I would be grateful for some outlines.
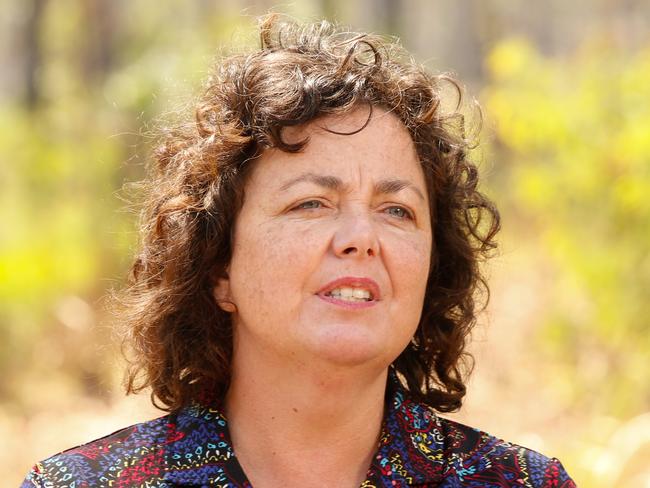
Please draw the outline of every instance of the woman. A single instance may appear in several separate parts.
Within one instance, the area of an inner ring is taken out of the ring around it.
[[[153,399],[171,414],[125,429],[36,464],[23,486],[216,486],[225,487],[486,486],[575,487],[558,461],[435,415],[459,409],[465,390],[463,366],[465,340],[475,320],[474,293],[483,281],[477,264],[493,247],[500,220],[494,207],[477,189],[477,168],[468,160],[461,115],[442,111],[444,86],[457,86],[453,81],[427,73],[382,39],[339,31],[327,24],[299,26],[269,17],[261,25],[262,49],[223,60],[208,84],[196,112],[196,123],[171,132],[157,154],[143,219],[142,249],[133,267],[133,284],[124,295],[134,357],[127,387],[130,393],[151,386]]]

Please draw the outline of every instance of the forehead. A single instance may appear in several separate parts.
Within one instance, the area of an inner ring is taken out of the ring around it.
[[[285,143],[292,144],[308,141],[299,153],[287,153],[277,149],[271,149],[264,152],[258,161],[259,165],[274,173],[276,178],[306,169],[320,168],[329,172],[337,172],[344,177],[346,173],[354,174],[360,172],[367,175],[391,174],[412,179],[414,183],[423,182],[422,169],[410,133],[397,116],[380,108],[363,106],[347,113],[321,117],[301,126],[288,127],[283,130],[282,137]]]
[[[318,146],[321,141],[328,144],[344,145],[346,142],[361,146],[364,142],[371,141],[374,148],[382,148],[385,136],[390,135],[392,144],[386,144],[386,146],[405,146],[412,145],[411,135],[399,118],[393,114],[379,107],[359,106],[348,112],[340,114],[326,115],[313,120],[309,123],[297,126],[284,128],[282,134],[285,141],[289,143],[295,143],[308,138],[310,142],[307,146]]]

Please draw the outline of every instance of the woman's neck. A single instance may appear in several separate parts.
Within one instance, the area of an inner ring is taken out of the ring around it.
[[[231,386],[226,397],[225,410],[234,449],[240,464],[255,488],[307,486],[357,487],[364,479],[377,445],[382,423],[387,371],[360,372],[358,368],[334,368],[321,371],[306,367],[289,369],[269,366],[257,367],[247,364],[245,368],[238,368],[234,361]]]

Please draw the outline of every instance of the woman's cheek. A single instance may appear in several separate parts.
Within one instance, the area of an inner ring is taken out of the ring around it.
[[[282,223],[270,227],[263,234],[264,238],[258,243],[256,257],[250,261],[252,265],[249,271],[254,275],[263,272],[266,277],[264,281],[272,281],[274,290],[280,290],[284,287],[291,287],[302,284],[306,280],[322,255],[323,247],[327,245],[323,233],[323,229],[319,229],[315,226],[301,226]]]
[[[420,287],[424,289],[430,266],[431,248],[431,241],[424,236],[419,236],[416,238],[400,239],[392,244],[391,249],[391,261],[394,267],[400,275],[412,282],[414,287]]]

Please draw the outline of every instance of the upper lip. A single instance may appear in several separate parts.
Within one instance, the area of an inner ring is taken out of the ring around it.
[[[334,280],[328,283],[316,293],[319,295],[324,295],[339,287],[347,287],[364,289],[370,292],[373,300],[379,300],[381,297],[379,285],[373,279],[362,277],[356,277],[346,276]]]

